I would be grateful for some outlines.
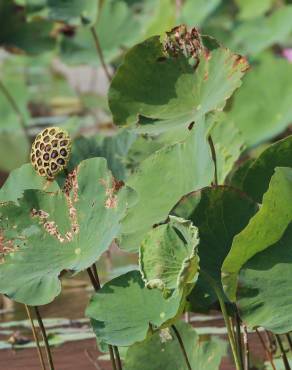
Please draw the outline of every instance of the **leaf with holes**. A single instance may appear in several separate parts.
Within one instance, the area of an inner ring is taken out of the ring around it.
[[[142,243],[140,249],[140,268],[147,287],[152,289],[157,288],[163,291],[165,296],[175,294],[179,291],[186,291],[188,294],[198,277],[199,263],[199,258],[197,252],[197,246],[199,242],[198,234],[198,230],[192,223],[181,218],[170,216],[169,222],[155,228],[148,233]]]
[[[213,42],[212,51],[203,50],[199,55],[199,64],[195,70],[194,66],[195,60],[182,52],[174,56],[165,50],[167,46],[157,37],[153,37],[133,47],[126,55],[123,62],[112,81],[109,92],[109,105],[113,114],[114,122],[118,125],[136,125],[140,132],[157,133],[182,126],[186,128],[193,122],[197,122],[209,112],[223,109],[226,101],[241,84],[241,79],[248,66],[246,59],[237,55]],[[210,41],[204,37],[206,43]],[[188,41],[188,32],[185,37]],[[183,37],[181,43],[185,42]]]
[[[105,159],[100,158],[93,158],[82,162],[75,172],[71,172],[65,185],[66,191],[48,192],[37,190],[25,190],[22,198],[18,200],[18,205],[11,202],[2,203],[0,207],[0,229],[3,239],[1,254],[0,273],[0,292],[17,301],[31,305],[39,305],[51,302],[60,292],[61,286],[58,275],[64,270],[69,270],[75,273],[85,269],[95,262],[99,257],[109,246],[120,230],[120,221],[124,217],[133,192],[127,186],[120,189],[107,168]]]

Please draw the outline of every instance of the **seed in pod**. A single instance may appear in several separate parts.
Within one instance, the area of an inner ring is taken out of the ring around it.
[[[70,158],[71,150],[71,140],[67,132],[61,128],[55,127],[51,127],[45,129],[37,135],[32,145],[30,158],[33,166],[36,171],[40,176],[45,177],[49,180],[53,180],[57,175],[60,172],[66,167]]]

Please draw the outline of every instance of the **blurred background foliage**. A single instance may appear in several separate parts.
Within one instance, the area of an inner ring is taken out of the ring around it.
[[[83,159],[99,155],[107,158],[111,169],[119,179],[125,179],[142,160],[161,147],[169,138],[159,135],[138,135],[125,128],[117,131],[108,108],[107,97],[109,82],[97,52],[94,35],[98,36],[99,43],[109,75],[113,75],[127,50],[134,45],[153,35],[161,35],[179,23],[198,27],[202,34],[210,34],[233,51],[247,56],[252,67],[245,78],[243,85],[228,102],[223,113],[219,117],[213,133],[219,158],[227,169],[225,173],[231,170],[238,157],[246,158],[263,149],[266,143],[286,134],[292,121],[292,4],[291,0],[146,0],[0,0],[0,170],[2,174],[2,182],[9,172],[27,161],[30,144],[33,138],[44,126],[57,125],[67,129],[74,138],[72,166]]]

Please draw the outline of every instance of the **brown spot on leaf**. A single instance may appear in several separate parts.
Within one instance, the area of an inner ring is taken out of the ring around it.
[[[193,127],[195,123],[194,121],[192,122],[188,125],[188,130],[192,130]]]
[[[248,70],[249,69],[249,65],[246,57],[242,56],[238,54],[234,56],[233,68],[237,68],[238,66],[242,65],[241,72],[244,72]]]
[[[119,181],[114,178],[112,178],[112,184],[110,185],[103,179],[100,180],[100,182],[104,187],[105,185],[107,198],[105,201],[105,207],[109,209],[110,208],[117,208],[118,204],[118,198],[116,194],[124,185],[124,183],[123,181]]]

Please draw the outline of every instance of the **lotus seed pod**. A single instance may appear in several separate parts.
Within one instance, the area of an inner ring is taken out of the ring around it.
[[[57,175],[60,172],[67,166],[70,157],[71,151],[71,140],[67,132],[61,128],[55,127],[45,129],[37,135],[32,145],[31,152],[31,162],[33,166],[36,171],[40,176],[45,177],[49,180],[53,180]]]

